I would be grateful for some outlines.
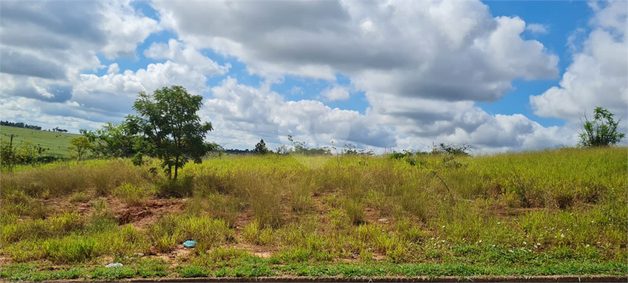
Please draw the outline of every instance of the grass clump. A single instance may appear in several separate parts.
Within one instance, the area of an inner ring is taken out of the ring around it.
[[[123,183],[119,186],[114,189],[113,195],[124,201],[127,205],[131,206],[140,205],[146,201],[148,194],[143,188],[135,186],[131,184],[127,183]]]

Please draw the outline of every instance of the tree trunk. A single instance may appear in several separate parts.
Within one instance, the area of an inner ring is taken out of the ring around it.
[[[178,166],[179,156],[177,156],[175,160],[175,171],[174,180],[177,180],[178,174]]]

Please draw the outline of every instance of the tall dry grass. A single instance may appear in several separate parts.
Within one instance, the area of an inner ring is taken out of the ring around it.
[[[426,155],[413,156],[414,162],[376,157],[351,156],[329,157],[253,156],[213,158],[198,164],[185,165],[179,182],[166,181],[163,176],[150,174],[147,167],[134,167],[127,161],[93,161],[70,165],[59,165],[1,174],[2,243],[5,253],[17,261],[48,259],[57,262],[82,262],[121,251],[140,252],[152,248],[162,252],[170,252],[185,239],[193,238],[199,242],[201,250],[196,256],[217,256],[212,252],[239,241],[254,245],[273,246],[277,249],[276,260],[280,262],[325,261],[341,258],[358,258],[366,262],[379,255],[393,262],[436,262],[463,258],[470,262],[491,262],[507,255],[511,264],[557,260],[579,257],[587,261],[622,261],[627,259],[625,229],[628,225],[627,188],[628,148],[570,149],[473,157]],[[116,196],[131,206],[140,205],[149,198],[168,197],[187,197],[185,210],[165,216],[143,231],[118,226],[109,213],[101,213],[99,218],[79,218],[75,229],[68,230],[61,220],[54,213],[55,208],[44,206],[44,199],[61,198],[81,200],[91,196]],[[44,244],[49,248],[37,252],[36,247]]]

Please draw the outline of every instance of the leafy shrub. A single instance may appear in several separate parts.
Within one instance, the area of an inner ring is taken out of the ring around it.
[[[616,144],[625,137],[625,134],[617,131],[618,125],[621,119],[615,122],[613,118],[614,114],[611,113],[606,109],[602,107],[596,107],[594,111],[594,121],[589,121],[586,115],[584,117],[585,121],[582,127],[584,131],[580,135],[580,139],[579,145],[585,147],[608,146]]]

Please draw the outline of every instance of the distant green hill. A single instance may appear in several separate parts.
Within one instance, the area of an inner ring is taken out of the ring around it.
[[[71,151],[67,149],[70,145],[69,141],[74,138],[81,136],[77,134],[60,133],[36,130],[7,126],[0,126],[0,139],[3,141],[9,141],[11,133],[14,135],[13,144],[19,146],[25,139],[41,146],[50,148],[49,154],[60,157],[68,157]]]

